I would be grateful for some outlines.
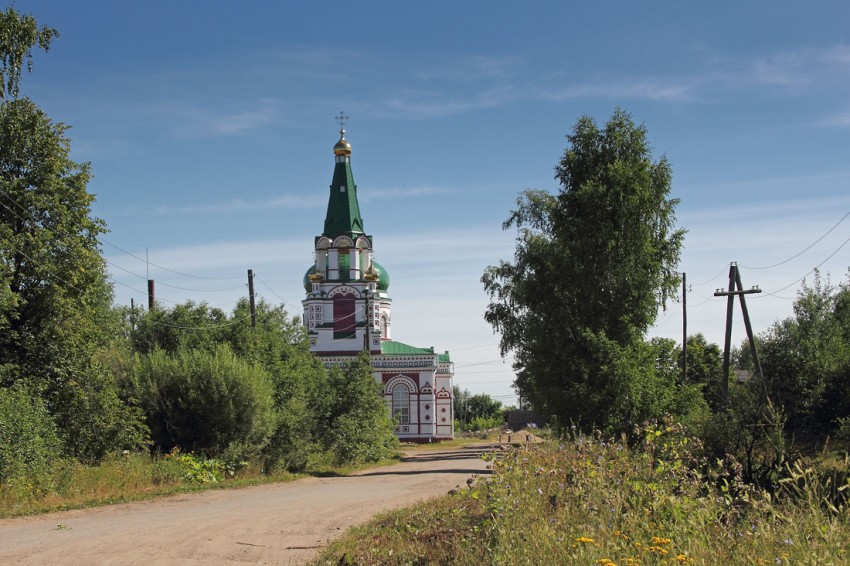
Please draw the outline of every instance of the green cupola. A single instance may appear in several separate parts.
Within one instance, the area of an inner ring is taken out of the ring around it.
[[[354,182],[350,163],[351,145],[345,138],[345,130],[341,128],[339,141],[334,145],[335,165],[330,191],[327,212],[324,227],[323,236],[333,239],[341,235],[346,235],[353,238],[364,233],[363,222],[360,212],[357,197],[357,188]]]

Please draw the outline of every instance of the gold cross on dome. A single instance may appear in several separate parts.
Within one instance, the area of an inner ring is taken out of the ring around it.
[[[344,122],[349,119],[349,116],[344,114],[341,110],[339,114],[339,115],[334,118],[339,122],[341,128],[344,128]]]

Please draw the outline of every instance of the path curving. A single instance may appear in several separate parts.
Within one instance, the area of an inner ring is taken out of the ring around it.
[[[490,447],[474,446],[459,449],[408,453],[400,464],[366,470],[347,477],[307,478],[292,482],[264,485],[232,490],[213,490],[134,503],[0,520],[0,564],[143,564],[147,565],[206,564],[303,564],[315,556],[320,548],[352,526],[364,522],[379,512],[409,505],[420,500],[444,494],[456,486],[463,486],[472,474],[487,473],[487,463],[479,457]]]

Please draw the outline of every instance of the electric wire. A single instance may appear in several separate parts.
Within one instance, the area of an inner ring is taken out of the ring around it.
[[[765,296],[772,296],[777,297],[777,294],[803,281],[807,277],[817,270],[833,257],[850,241],[850,237],[849,237],[824,260],[800,278],[777,290],[770,292],[765,292],[764,295],[759,295],[752,297],[755,299],[762,298]]]
[[[217,321],[207,326],[188,326],[172,324],[168,322],[159,320],[160,321],[149,321],[149,324],[156,326],[163,326],[183,330],[201,330],[210,331],[235,325],[251,318],[250,314],[246,316],[236,319],[221,321]]]
[[[792,256],[787,259],[775,264],[766,266],[758,266],[758,267],[739,265],[739,267],[756,270],[768,269],[782,265],[795,259],[812,248],[832,232],[846,219],[850,216],[850,210],[844,216],[825,233],[816,240],[810,245],[800,252]]]
[[[178,275],[200,279],[215,280],[230,280],[241,279],[241,277],[211,277],[194,275],[181,272],[164,267],[139,257],[109,241],[101,235],[98,235],[98,241],[105,243],[132,257],[149,265]],[[163,283],[159,284],[181,290],[200,292],[216,292],[228,290],[232,290],[239,287],[217,290],[203,290],[180,287]],[[29,213],[28,209],[16,202],[11,196],[6,193],[0,193],[7,201],[15,206],[23,212]],[[121,267],[110,261],[105,258],[103,259],[110,265],[137,277],[147,279],[147,278]],[[24,222],[29,221],[5,204],[0,202],[3,207]]]
[[[285,299],[280,295],[267,283],[255,272],[253,277],[257,280],[262,284],[275,296],[285,304],[296,311],[300,310],[301,307],[296,306]]]
[[[704,285],[705,285],[713,281],[722,275],[727,269],[725,267],[722,269],[715,275],[709,279],[705,281],[696,283],[688,283],[689,287],[694,286],[698,287]]]
[[[220,277],[196,275],[185,273],[165,267],[138,256],[118,246],[105,238],[101,236],[97,239],[102,242],[107,244],[127,255],[156,268],[178,275],[197,279],[214,280],[232,280],[241,279],[241,277],[230,276],[228,277]]]

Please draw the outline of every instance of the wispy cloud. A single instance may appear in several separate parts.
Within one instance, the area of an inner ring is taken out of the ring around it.
[[[449,189],[429,186],[418,186],[414,187],[383,188],[372,188],[358,196],[361,201],[367,201],[375,199],[418,197],[424,197],[449,193]]]
[[[535,89],[536,95],[545,100],[560,101],[598,97],[620,99],[641,99],[657,101],[681,101],[691,98],[696,85],[690,79],[637,79],[632,81],[618,79],[608,82],[601,81],[590,83],[560,86]]]
[[[310,194],[285,194],[267,199],[248,200],[239,198],[223,202],[219,202],[183,205],[163,205],[157,206],[152,210],[156,214],[161,215],[210,214],[244,212],[275,209],[291,209],[289,210],[323,208],[327,203],[327,194],[312,193]],[[427,186],[372,189],[361,194],[358,198],[364,202],[376,199],[409,198],[425,197],[448,193],[449,189]],[[141,211],[137,207],[132,213],[137,214]]]
[[[812,124],[814,127],[825,128],[846,128],[850,127],[850,110],[847,111],[835,113],[824,118],[816,121]]]
[[[251,211],[282,208],[289,209],[295,209],[314,208],[322,206],[326,203],[326,198],[318,195],[299,195],[285,194],[270,199],[256,200],[235,199],[225,202],[178,206],[167,206],[163,205],[155,207],[154,212],[161,215],[211,213],[229,213],[241,211]]]
[[[147,104],[145,110],[149,114],[160,116],[168,121],[170,130],[176,135],[188,137],[205,137],[238,136],[257,129],[280,123],[280,101],[269,98],[262,98],[247,104],[240,100],[234,105],[196,101],[192,104],[173,101],[156,104]]]
[[[370,105],[371,114],[381,117],[404,117],[410,119],[420,119],[441,118],[481,109],[498,107],[517,99],[520,95],[513,86],[508,85],[488,88],[480,92],[471,93],[461,97],[456,94],[446,95],[445,91],[406,89],[383,98]]]
[[[850,46],[840,44],[826,47],[806,47],[743,60],[721,59],[715,76],[718,81],[717,87],[735,90],[745,88],[761,88],[778,89],[778,92],[795,92],[830,90],[837,84],[845,85],[850,77]]]
[[[511,55],[501,57],[480,55],[474,55],[463,57],[456,57],[449,61],[440,61],[438,65],[417,68],[412,74],[415,79],[425,81],[444,80],[468,82],[479,81],[485,79],[510,79],[516,77],[521,71],[521,67],[525,61],[520,57]]]

